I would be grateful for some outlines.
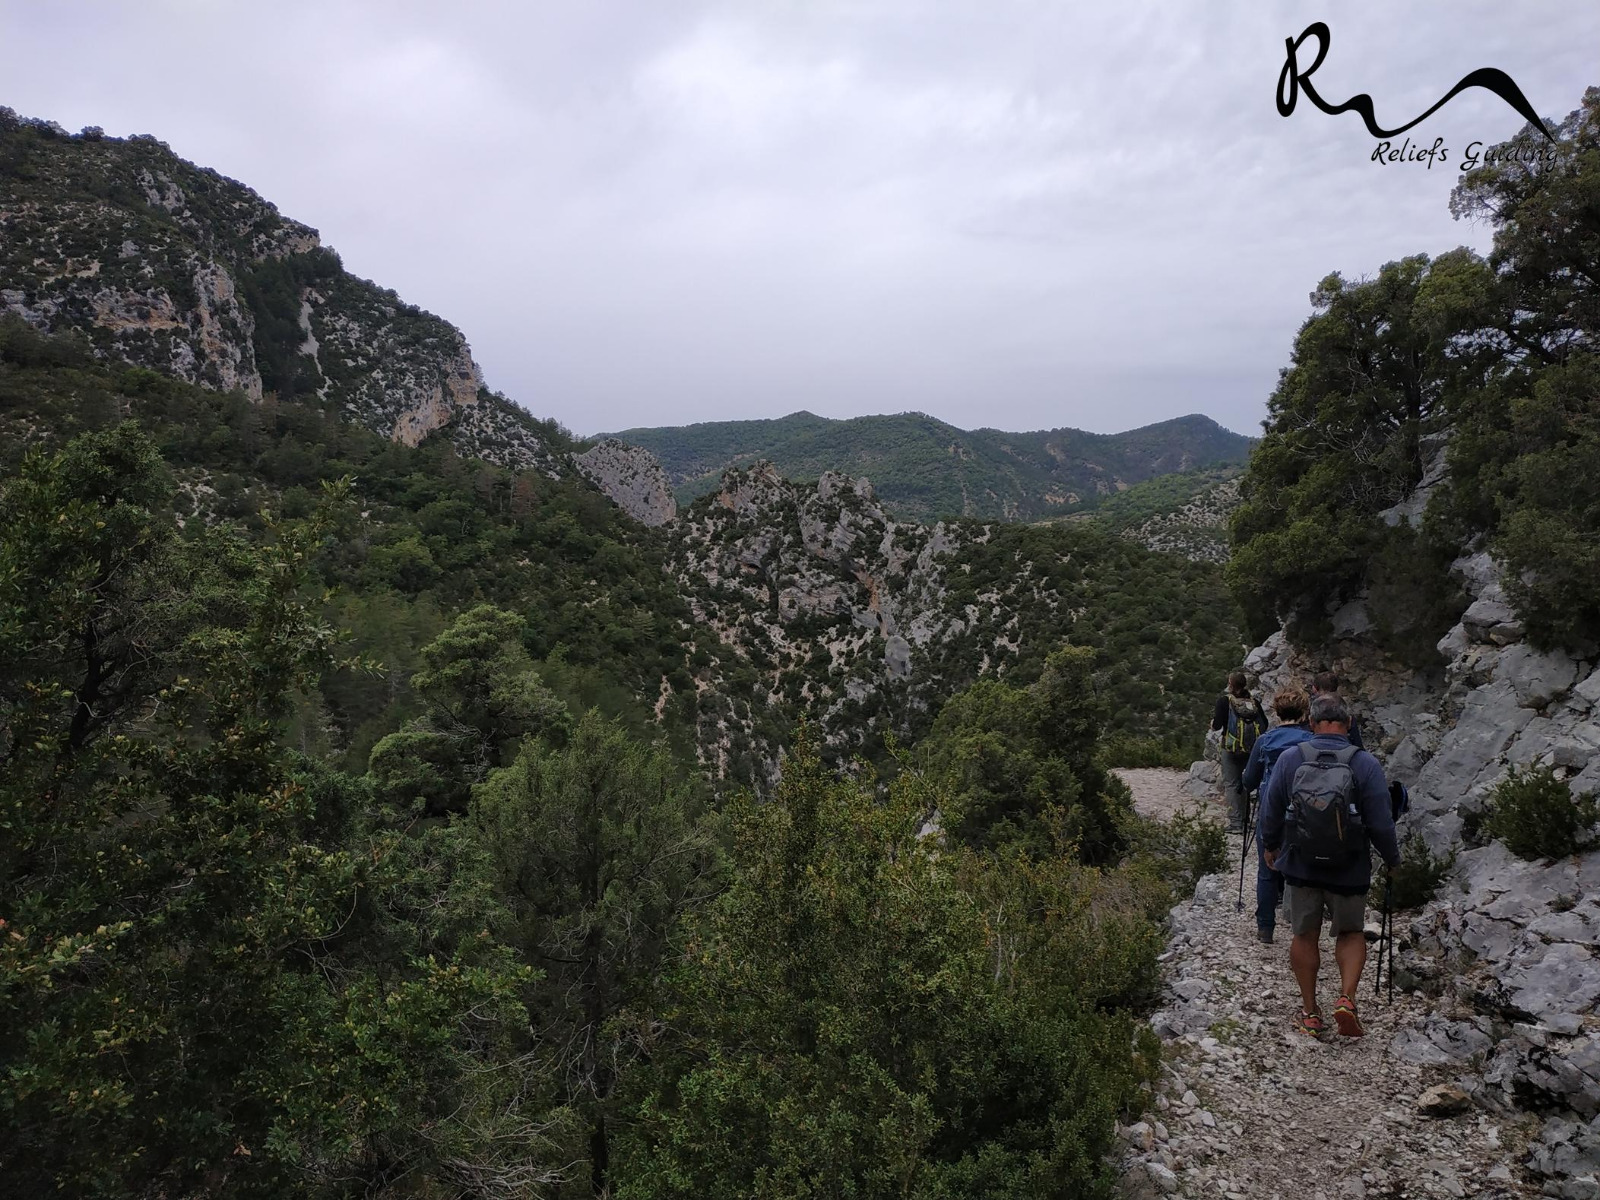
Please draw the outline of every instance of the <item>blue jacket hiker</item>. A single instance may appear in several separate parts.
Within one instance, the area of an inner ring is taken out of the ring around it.
[[[1275,764],[1286,749],[1312,737],[1310,730],[1302,723],[1285,723],[1272,728],[1255,741],[1242,777],[1242,785],[1246,791],[1264,795],[1270,783]],[[1261,807],[1258,800],[1255,831],[1258,862],[1255,917],[1260,940],[1269,943],[1273,940],[1276,923],[1276,911],[1282,898],[1284,883],[1282,874],[1267,865],[1264,858],[1261,825]],[[1304,721],[1307,701],[1304,693],[1294,690],[1279,695],[1274,701],[1279,717],[1287,722]]]
[[[1286,747],[1278,757],[1260,800],[1260,842],[1266,863],[1282,874],[1285,882],[1285,916],[1291,931],[1290,965],[1301,993],[1302,1009],[1296,1028],[1316,1038],[1328,1031],[1317,998],[1321,930],[1325,918],[1330,925],[1341,990],[1333,1014],[1340,1034],[1359,1038],[1364,1032],[1354,1002],[1366,958],[1365,905],[1371,882],[1371,847],[1393,868],[1400,858],[1388,787],[1380,764],[1371,754],[1352,745],[1348,737],[1350,710],[1338,695],[1325,692],[1311,698],[1308,723],[1313,736]]]
[[[1371,859],[1368,853],[1355,854],[1340,864],[1311,862],[1302,848],[1285,837],[1287,813],[1296,771],[1307,759],[1306,749],[1335,751],[1352,746],[1347,736],[1335,733],[1320,733],[1286,749],[1278,758],[1261,801],[1259,827],[1264,852],[1276,854],[1276,868],[1289,885],[1311,888],[1346,896],[1364,896],[1371,884]],[[1355,780],[1357,808],[1368,839],[1391,867],[1399,862],[1399,847],[1392,816],[1387,782],[1378,761],[1365,750],[1358,750],[1348,764]]]

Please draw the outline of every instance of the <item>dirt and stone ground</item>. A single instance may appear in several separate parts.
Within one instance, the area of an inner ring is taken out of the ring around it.
[[[1392,1005],[1372,992],[1374,953],[1357,1000],[1368,1035],[1317,1042],[1293,1029],[1299,994],[1288,969],[1286,928],[1270,946],[1256,940],[1253,854],[1244,876],[1245,911],[1236,911],[1238,872],[1202,879],[1193,900],[1173,909],[1170,941],[1163,957],[1167,991],[1151,1023],[1165,1044],[1163,1074],[1149,1114],[1126,1130],[1124,1194],[1141,1199],[1169,1195],[1247,1200],[1342,1200],[1346,1198],[1481,1197],[1490,1200],[1541,1194],[1517,1167],[1536,1126],[1529,1117],[1502,1117],[1471,1106],[1453,1115],[1429,1116],[1418,1106],[1433,1085],[1451,1085],[1450,1068],[1417,1066],[1390,1050],[1397,1033],[1417,1025],[1429,1001],[1396,991]],[[1121,771],[1141,812],[1161,820],[1197,804],[1183,792],[1183,771],[1143,769]],[[1321,1003],[1330,1015],[1336,995],[1329,940],[1325,937]],[[1233,863],[1239,863],[1241,839],[1228,837]],[[1220,801],[1205,804],[1221,819]]]

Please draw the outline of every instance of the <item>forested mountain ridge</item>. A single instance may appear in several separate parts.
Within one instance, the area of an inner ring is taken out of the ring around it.
[[[717,488],[725,469],[769,460],[784,477],[814,479],[831,470],[870,478],[884,506],[899,519],[929,521],[964,516],[986,519],[1028,520],[1086,510],[1130,486],[1159,475],[1218,465],[1241,465],[1248,456],[1253,440],[1226,430],[1208,417],[1195,414],[1108,436],[1067,428],[1016,434],[988,428],[966,431],[918,412],[834,420],[799,411],[779,419],[713,422],[684,426],[629,429],[609,436],[651,451],[661,462],[682,504]]]
[[[16,317],[0,319],[0,824],[0,1018],[27,1034],[0,1045],[0,1072],[19,1082],[0,1114],[0,1169],[21,1195],[506,1196],[746,1196],[759,1176],[807,1177],[826,1161],[837,1191],[911,1172],[923,1197],[991,1196],[997,1170],[1019,1195],[1107,1195],[1114,1124],[1153,1067],[1131,1024],[1154,987],[1158,914],[1215,859],[1207,836],[1145,830],[1105,761],[1195,746],[1211,680],[1240,648],[1218,570],[1085,530],[960,522],[928,529],[886,519],[863,480],[788,485],[769,470],[739,474],[666,529],[646,528],[581,481],[467,459],[438,437],[410,448],[313,406],[214,390],[94,357],[81,339],[40,336]],[[821,1105],[831,1114],[822,1132],[783,1118]],[[936,848],[924,833],[936,811],[950,828]],[[855,753],[891,769],[883,785]]]
[[[1197,561],[1224,563],[1228,560],[1230,522],[1240,503],[1240,467],[1227,467],[1163,475],[1146,481],[1104,501],[1086,516],[1102,527],[1154,550],[1179,554]]]

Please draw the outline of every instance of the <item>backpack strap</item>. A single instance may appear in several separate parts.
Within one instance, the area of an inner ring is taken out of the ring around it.
[[[1361,753],[1361,749],[1353,745],[1347,745],[1331,752],[1342,766],[1350,767],[1356,755]]]

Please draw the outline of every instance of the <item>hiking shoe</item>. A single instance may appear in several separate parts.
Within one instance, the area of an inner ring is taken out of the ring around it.
[[[1360,1037],[1365,1034],[1353,1002],[1346,996],[1341,994],[1334,1010],[1334,1017],[1340,1034],[1349,1037]]]
[[[1274,940],[1274,930],[1271,928],[1258,928],[1258,940],[1264,944],[1273,944]]]
[[[1295,1027],[1301,1032],[1319,1040],[1327,1031],[1327,1026],[1319,1012],[1302,1013]]]

